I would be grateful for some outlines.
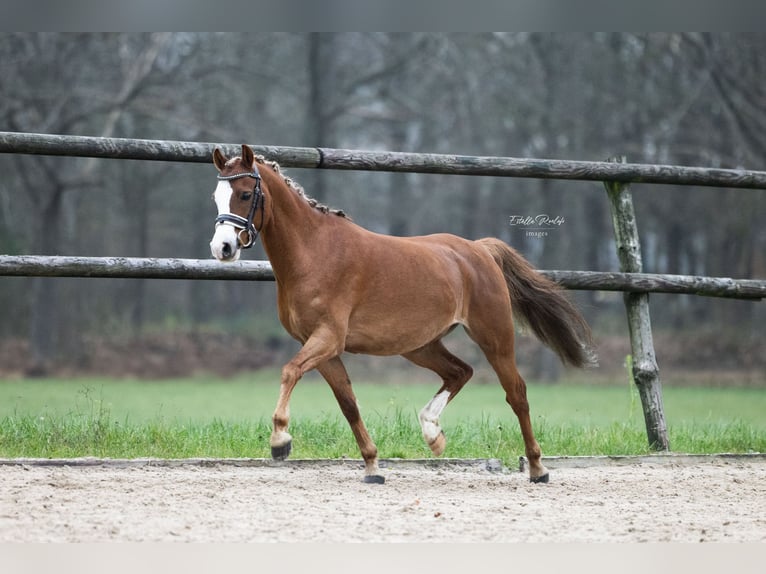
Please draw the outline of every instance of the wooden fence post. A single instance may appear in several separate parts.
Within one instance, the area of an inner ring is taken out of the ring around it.
[[[649,293],[625,293],[624,298],[627,314],[630,335],[632,358],[632,375],[639,392],[643,409],[649,445],[654,450],[663,451],[670,450],[665,419],[660,378],[654,350],[649,309]],[[631,193],[628,184],[613,182],[603,182],[609,197],[617,250],[621,271],[628,273],[639,273],[643,270],[639,239]],[[618,163],[626,163],[625,156],[618,158],[611,158],[607,161]]]

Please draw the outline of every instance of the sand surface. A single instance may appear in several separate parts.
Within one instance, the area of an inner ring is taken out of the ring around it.
[[[649,463],[583,468],[553,468],[551,484],[531,485],[524,474],[509,471],[493,472],[474,466],[447,465],[436,468],[400,464],[384,469],[386,485],[368,485],[361,482],[361,471],[351,464],[299,465],[240,467],[227,464],[208,466],[74,466],[0,465],[0,542],[201,541],[224,542],[312,541],[317,542],[378,541],[382,542],[655,541],[766,541],[766,460],[721,460],[689,464]]]

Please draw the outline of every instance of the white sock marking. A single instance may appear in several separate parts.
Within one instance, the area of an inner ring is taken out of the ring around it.
[[[419,418],[424,438],[429,444],[435,440],[442,431],[439,422],[440,415],[446,406],[448,402],[450,395],[449,391],[444,390],[433,398],[429,402],[419,413]]]

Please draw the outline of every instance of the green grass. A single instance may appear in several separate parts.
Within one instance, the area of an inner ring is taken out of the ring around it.
[[[269,457],[270,419],[278,394],[278,372],[273,370],[229,379],[196,378],[164,381],[105,380],[97,379],[0,381],[0,457],[67,457],[90,456],[120,458],[143,457]],[[636,391],[628,385],[611,387],[565,384],[529,385],[528,392],[537,439],[546,455],[615,455],[648,453],[641,406]],[[671,444],[675,452],[701,453],[766,451],[766,391],[753,389],[667,388],[663,390]],[[448,439],[446,457],[499,458],[509,463],[524,451],[516,420],[497,384],[470,384],[446,409],[441,419]],[[418,458],[431,456],[421,437],[416,413],[435,393],[437,386],[360,383],[354,385],[363,416],[382,457]],[[307,376],[297,387],[291,403],[294,458],[359,458],[357,446],[328,386],[316,376]]]

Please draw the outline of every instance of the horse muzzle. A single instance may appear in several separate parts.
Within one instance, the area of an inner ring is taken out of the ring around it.
[[[242,246],[239,236],[241,232],[246,230],[237,230],[234,226],[228,225],[220,224],[216,226],[216,230],[210,243],[211,253],[217,260],[227,262],[237,261],[240,257]]]

